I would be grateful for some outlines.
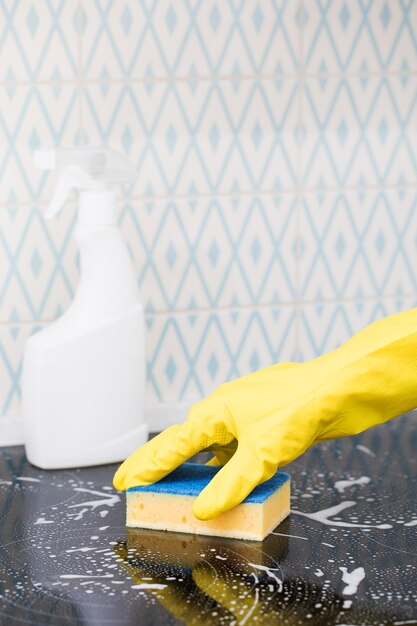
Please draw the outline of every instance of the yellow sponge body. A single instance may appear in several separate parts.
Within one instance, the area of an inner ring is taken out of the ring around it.
[[[280,473],[262,485],[258,486],[244,502],[211,520],[203,521],[196,518],[191,511],[197,493],[207,484],[216,468],[210,468],[195,464],[184,464],[185,470],[177,476],[174,473],[153,486],[137,487],[127,490],[127,526],[141,528],[207,535],[262,541],[290,512],[290,480],[287,474]],[[193,478],[193,472],[198,473],[198,479]]]

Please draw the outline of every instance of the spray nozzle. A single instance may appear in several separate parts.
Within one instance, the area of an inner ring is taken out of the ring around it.
[[[136,171],[124,155],[116,151],[100,148],[85,148],[87,149],[53,150],[40,150],[34,152],[34,163],[37,168],[45,170],[54,170],[58,172],[58,177],[55,189],[49,207],[44,215],[49,218],[55,216],[62,207],[72,189],[104,191],[113,184],[131,182],[136,178]]]

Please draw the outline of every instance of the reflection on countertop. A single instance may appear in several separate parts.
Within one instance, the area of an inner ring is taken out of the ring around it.
[[[417,624],[417,591],[415,587],[417,563],[417,418],[411,413],[356,437],[319,444],[288,468],[292,476],[292,514],[262,543],[124,528],[125,496],[114,491],[111,481],[115,466],[46,472],[28,465],[22,446],[0,449],[0,623],[13,624],[89,625],[204,624],[319,624]]]

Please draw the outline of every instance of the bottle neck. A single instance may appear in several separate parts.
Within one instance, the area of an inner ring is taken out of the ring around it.
[[[111,225],[116,223],[115,200],[115,192],[112,190],[105,189],[96,191],[86,190],[80,191],[79,198],[79,208],[78,221],[79,225],[92,226]]]
[[[78,221],[75,231],[75,236],[80,252],[80,278],[75,297],[68,311],[74,321],[79,327],[92,328],[100,321],[108,320],[124,314],[140,303],[136,276],[128,248],[117,225],[113,224],[87,225]]]

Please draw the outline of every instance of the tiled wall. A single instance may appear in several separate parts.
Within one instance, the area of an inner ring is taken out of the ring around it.
[[[132,253],[147,314],[148,364],[147,406],[187,404],[205,395],[220,382],[280,360],[309,358],[334,347],[374,319],[414,305],[417,297],[417,0],[0,0],[0,415],[20,414],[19,381],[22,351],[26,337],[58,316],[69,305],[78,281],[77,252],[71,236],[75,218],[75,197],[55,221],[43,222],[42,213],[50,196],[52,179],[32,167],[31,152],[38,147],[106,144],[127,154],[140,173],[136,184],[119,195],[120,224]]]

